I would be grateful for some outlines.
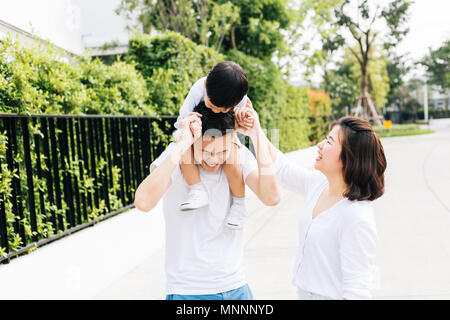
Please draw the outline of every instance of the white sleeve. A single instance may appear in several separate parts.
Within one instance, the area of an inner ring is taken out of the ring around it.
[[[236,106],[236,108],[241,108],[246,106],[248,97],[247,96],[246,94],[242,99]]]
[[[306,169],[296,165],[285,156],[282,152],[278,150],[276,159],[274,165],[278,181],[282,187],[300,194],[306,196],[311,187],[317,182],[322,181],[326,178],[320,172]]]
[[[249,149],[246,147],[242,145],[239,151],[239,161],[241,165],[243,177],[243,178],[244,183],[249,174],[253,172],[258,170],[258,164],[256,159]]]
[[[372,284],[373,274],[373,265],[376,254],[377,236],[375,222],[360,220],[351,224],[344,229],[342,233],[340,245],[341,269],[343,277],[343,297],[347,299],[371,299],[370,289]],[[366,212],[359,212],[362,214],[366,214]]]
[[[188,113],[193,111],[193,110],[204,98],[204,81],[206,78],[205,76],[194,83],[185,99],[183,104],[180,110],[180,113],[174,126],[178,129],[180,120],[184,118]]]
[[[163,161],[171,154],[176,144],[176,143],[171,142],[169,145],[161,154],[159,157],[150,164],[150,173],[156,168],[154,167],[160,166]],[[172,183],[178,178],[181,176],[181,170],[179,165],[178,164],[171,175]]]

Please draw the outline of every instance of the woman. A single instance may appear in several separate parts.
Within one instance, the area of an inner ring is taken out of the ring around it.
[[[325,139],[318,144],[318,153],[314,166],[316,170],[312,171],[301,168],[292,163],[267,140],[274,161],[278,179],[281,186],[301,194],[305,197],[305,205],[300,218],[299,242],[300,246],[295,264],[293,284],[297,287],[300,299],[363,299],[370,298],[370,287],[372,280],[372,267],[376,252],[377,235],[371,202],[384,194],[384,174],[386,167],[386,160],[382,144],[368,122],[356,117],[344,117],[331,125],[331,130]]]

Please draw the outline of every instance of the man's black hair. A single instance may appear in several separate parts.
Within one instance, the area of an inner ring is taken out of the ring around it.
[[[202,124],[202,135],[211,136],[222,136],[228,133],[235,128],[235,124],[234,111],[232,110],[226,113],[217,113],[213,112],[210,108],[206,107],[204,101],[202,101],[192,110],[201,114],[202,116],[201,120]]]
[[[215,65],[206,78],[206,91],[211,103],[217,107],[221,107],[225,108],[234,107],[241,101],[248,91],[248,81],[244,70],[240,65],[232,61],[224,61]]]

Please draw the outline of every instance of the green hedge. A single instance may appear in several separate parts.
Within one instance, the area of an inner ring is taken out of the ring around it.
[[[392,129],[386,129],[382,126],[373,126],[374,131],[378,134],[378,136],[383,138],[386,137],[405,136],[418,135],[432,133],[435,131],[425,129],[421,129],[419,124],[393,124],[391,128]]]
[[[183,102],[190,89],[196,80],[207,75],[210,69],[218,62],[225,60],[224,56],[213,49],[205,46],[199,45],[177,33],[169,31],[153,37],[139,33],[135,33],[129,40],[129,50],[126,60],[136,65],[136,69],[140,71],[147,82],[147,86],[150,98],[150,104],[154,105],[158,114],[165,115],[178,115]]]
[[[430,107],[428,111],[429,115],[429,119],[433,119],[450,118],[450,109],[437,109]],[[424,110],[423,108],[419,108],[417,111],[417,118],[423,120],[424,118]]]
[[[139,72],[130,64],[120,61],[108,66],[98,60],[87,57],[68,57],[66,53],[59,51],[48,43],[43,47],[36,43],[29,46],[21,46],[17,40],[9,36],[0,43],[0,112],[37,114],[44,113],[67,114],[93,113],[98,114],[154,114],[152,105],[148,103],[149,99],[145,81]]]

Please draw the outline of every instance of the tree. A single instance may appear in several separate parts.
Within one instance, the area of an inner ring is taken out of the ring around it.
[[[395,104],[399,105],[398,97],[404,96],[397,91],[404,90],[404,84],[403,77],[409,72],[410,68],[406,66],[406,64],[403,56],[397,55],[393,53],[388,55],[386,62],[386,67],[388,75],[389,81],[389,91],[387,95],[387,100],[386,104],[389,105]]]
[[[283,31],[287,31],[292,19],[293,12],[287,5],[287,0],[234,0],[230,1],[216,0],[122,0],[120,5],[116,12],[130,19],[137,15],[139,25],[146,34],[154,30],[164,31],[169,30],[177,32],[199,44],[212,47],[219,51],[225,52],[231,49],[236,49],[250,55],[263,59],[270,59],[275,52],[284,53],[285,49]]]
[[[408,31],[408,28],[404,26],[407,18],[407,13],[410,3],[404,0],[395,0],[391,2],[382,10],[381,3],[377,1],[374,5],[367,0],[360,2],[356,5],[349,0],[345,0],[339,8],[335,9],[335,13],[338,25],[351,34],[352,38],[356,41],[359,50],[355,50],[350,47],[349,48],[353,55],[357,60],[359,65],[361,74],[360,83],[360,94],[357,104],[362,104],[362,114],[364,118],[372,119],[380,123],[376,110],[372,104],[372,100],[368,93],[368,73],[369,53],[372,48],[381,32],[374,28],[375,23],[384,20],[389,30],[388,34],[384,35],[385,43],[385,48],[390,48],[400,41]],[[368,108],[371,108],[372,117],[368,116]]]
[[[317,1],[318,0],[303,0],[298,9],[298,26],[302,34],[309,36],[308,40],[304,38],[300,50],[304,56],[301,63],[306,67],[305,75],[307,79],[316,74],[316,69],[319,68],[323,75],[323,82],[321,86],[324,91],[329,93],[329,87],[331,79],[330,67],[337,52],[345,43],[345,39],[339,34],[337,34],[337,30],[334,26],[337,21],[333,14],[333,9],[342,3],[342,0]],[[315,43],[320,44],[318,48],[314,49],[311,53],[311,43]]]
[[[381,37],[384,41],[384,49],[392,49],[408,32],[407,21],[410,2],[406,0],[392,0],[386,6],[382,6],[383,1],[379,0],[375,1],[361,0],[341,0],[336,8],[329,5],[330,1],[326,0],[316,0],[316,5],[312,5],[309,9],[314,17],[327,17],[329,24],[322,24],[321,26],[328,26],[330,31],[324,35],[334,34],[336,39],[340,40],[345,39],[345,43],[357,61],[359,66],[361,75],[360,82],[360,93],[357,104],[361,103],[362,113],[363,117],[369,119],[368,107],[371,109],[372,116],[371,118],[379,123],[379,118],[368,92],[369,81],[368,74],[369,53],[371,49]],[[384,24],[384,28],[389,31],[383,34],[381,24]],[[326,3],[322,6],[318,5],[317,3]]]
[[[225,36],[230,32],[232,27],[239,17],[239,8],[229,2],[219,3],[209,0],[199,0],[195,1],[187,0],[122,0],[116,12],[132,22],[133,17],[137,17],[138,24],[130,27],[141,27],[144,33],[149,33],[153,30],[164,31],[174,31],[181,34],[197,43],[215,48],[218,51],[221,47]]]
[[[446,103],[446,109],[450,108],[449,107],[448,94],[450,87],[450,40],[446,40],[441,47],[435,50],[430,50],[429,54],[423,58],[420,63],[426,67],[429,80],[428,82],[437,86],[441,88],[441,92],[447,94]]]
[[[343,61],[338,68],[330,71],[330,79],[329,92],[332,98],[332,103],[334,116],[338,117],[345,114],[350,114],[351,108],[359,93],[359,85],[361,77],[361,73],[359,65],[355,57],[351,54],[350,50],[347,50]],[[367,67],[368,87],[368,92],[373,99],[376,105],[384,105],[387,101],[387,97],[389,89],[389,83],[386,58],[382,53],[381,49],[376,50],[375,46],[369,54],[369,63]]]
[[[225,50],[236,49],[248,55],[264,59],[270,59],[274,53],[278,51],[282,55],[286,50],[283,32],[288,32],[295,12],[287,5],[287,0],[255,0],[251,1],[245,0],[233,0],[229,1],[221,0],[217,3],[225,3],[230,2],[240,10],[239,18],[231,28],[231,32],[226,38],[224,42]]]
[[[358,95],[359,90],[358,79],[354,73],[354,60],[348,56],[339,66],[337,69],[331,70],[329,72],[329,82],[328,91],[331,97],[333,116],[335,119],[350,114],[351,109]]]

